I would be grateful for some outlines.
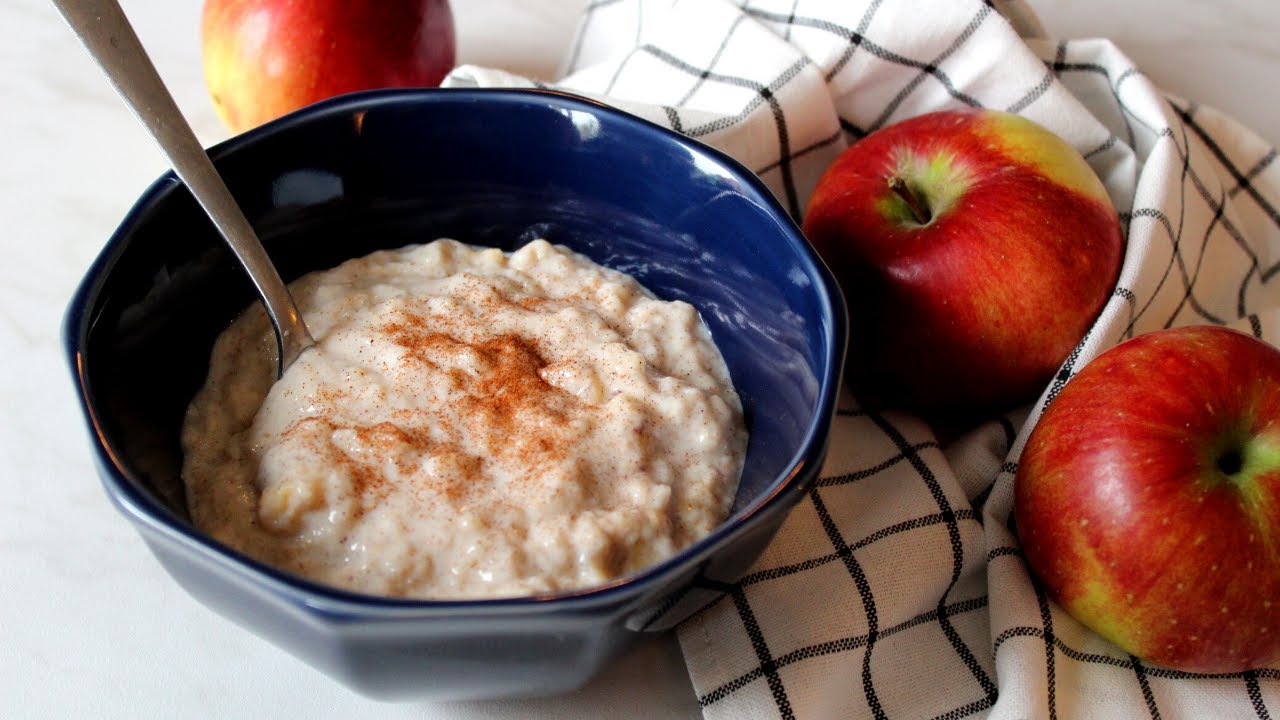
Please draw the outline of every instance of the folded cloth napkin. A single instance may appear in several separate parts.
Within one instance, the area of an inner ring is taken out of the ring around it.
[[[798,220],[820,173],[849,142],[900,119],[939,109],[976,105],[1014,111],[1046,125],[1081,151],[1104,182],[1126,226],[1127,251],[1118,286],[1102,314],[1036,405],[992,420],[945,445],[911,415],[865,412],[848,399],[835,421],[830,455],[818,482],[747,576],[695,595],[699,608],[676,630],[706,718],[1001,717],[1269,717],[1280,713],[1280,668],[1205,677],[1150,665],[1124,653],[1079,625],[1032,583],[1011,527],[1013,479],[1022,445],[1043,404],[1085,362],[1125,338],[1157,328],[1194,323],[1234,324],[1271,342],[1280,341],[1280,280],[1280,174],[1275,150],[1221,113],[1162,93],[1106,40],[1050,41],[1020,0],[676,0],[593,0],[586,8],[557,87],[599,99],[723,149],[759,174]],[[452,86],[531,86],[540,84],[492,69],[460,67],[445,82]]]

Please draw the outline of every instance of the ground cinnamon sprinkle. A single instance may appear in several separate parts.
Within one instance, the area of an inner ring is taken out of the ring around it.
[[[570,412],[590,413],[593,409],[563,390],[546,382],[540,373],[549,364],[532,342],[517,335],[508,333],[469,342],[441,331],[440,327],[450,325],[447,319],[431,318],[415,313],[405,313],[400,320],[383,324],[382,329],[413,361],[436,365],[439,356],[454,353],[474,353],[484,371],[475,377],[466,377],[456,401],[466,420],[466,429],[472,438],[508,457],[512,457],[531,473],[544,462],[562,462],[567,440],[563,427],[565,416]],[[552,457],[558,451],[561,457]]]

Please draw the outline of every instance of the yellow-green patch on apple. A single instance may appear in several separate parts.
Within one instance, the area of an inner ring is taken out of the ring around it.
[[[1110,199],[1103,184],[1084,158],[1062,139],[1031,120],[1012,113],[988,112],[983,115],[982,122],[977,125],[976,131],[986,137],[993,151],[1001,153],[1014,162],[1035,168],[1056,184],[1108,204]]]

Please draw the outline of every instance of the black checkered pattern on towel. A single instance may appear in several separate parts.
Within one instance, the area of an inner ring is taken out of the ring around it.
[[[1081,150],[1105,183],[1120,212],[1129,240],[1121,278],[1103,314],[1035,406],[991,421],[943,447],[922,423],[907,415],[866,413],[848,399],[835,422],[830,456],[819,481],[748,575],[738,579],[707,579],[670,609],[673,619],[696,609],[677,631],[706,718],[860,718],[1270,717],[1280,714],[1280,668],[1217,676],[1192,675],[1146,664],[1096,637],[1050,602],[1029,577],[1011,526],[1013,478],[1022,444],[1040,409],[1085,362],[1124,338],[1153,329],[1189,323],[1233,324],[1275,343],[1280,338],[1280,174],[1274,149],[1214,110],[1164,95],[1107,40],[1053,41],[1043,38],[1033,14],[1017,0],[989,3],[974,0],[596,0],[586,8],[559,87],[594,96],[722,148],[756,171],[798,219],[820,173],[849,142],[895,121],[932,110],[962,106],[992,107],[1020,113],[1051,128]],[[481,68],[461,68],[449,82],[458,85],[522,85],[530,82]]]

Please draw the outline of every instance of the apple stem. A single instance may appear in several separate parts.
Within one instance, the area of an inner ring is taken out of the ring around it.
[[[901,198],[909,209],[915,221],[921,225],[928,224],[932,218],[931,214],[927,205],[921,201],[920,197],[911,189],[903,179],[895,175],[889,179],[888,187]]]

